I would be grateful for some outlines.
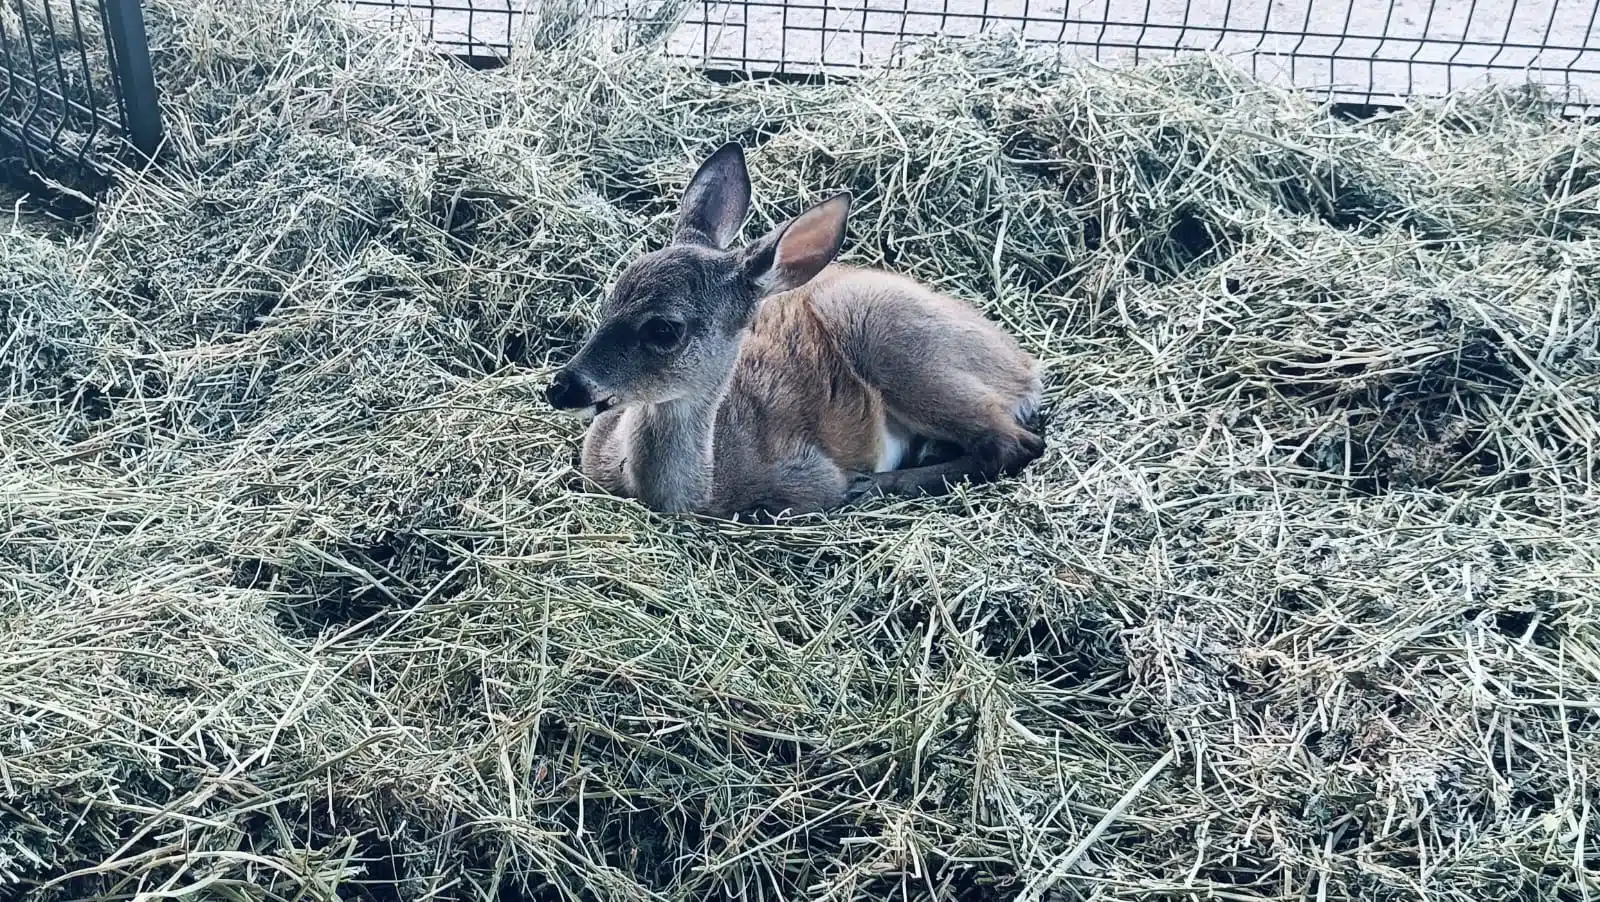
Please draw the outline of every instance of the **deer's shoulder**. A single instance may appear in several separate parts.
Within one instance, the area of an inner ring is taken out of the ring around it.
[[[884,412],[880,394],[863,380],[842,351],[827,322],[817,314],[808,286],[768,298],[755,318],[741,352],[728,400],[754,433],[765,436],[763,451],[770,461],[818,448],[847,468],[871,469],[878,458]]]

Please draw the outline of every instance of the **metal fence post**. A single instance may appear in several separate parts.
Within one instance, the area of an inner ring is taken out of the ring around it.
[[[114,63],[120,85],[129,136],[134,146],[147,157],[153,156],[162,136],[161,116],[150,54],[139,0],[102,0],[107,27],[107,36],[115,58]]]

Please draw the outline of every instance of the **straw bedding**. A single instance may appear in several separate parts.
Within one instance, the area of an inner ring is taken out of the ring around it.
[[[162,169],[125,175],[83,234],[54,238],[17,225],[0,237],[0,492],[0,893],[17,898],[527,899],[1584,899],[1597,890],[1599,699],[1600,140],[1520,92],[1457,98],[1357,124],[1204,59],[1119,72],[1039,67],[1000,42],[931,48],[902,71],[847,85],[717,84],[556,16],[509,68],[476,74],[310,3],[159,2],[148,8],[172,146]],[[694,163],[727,138],[751,147],[757,232],[841,187],[857,194],[846,259],[891,266],[976,302],[1048,364],[1048,454],[1020,477],[938,499],[757,528],[661,516],[587,490],[572,469],[580,427],[545,408],[538,389],[590,326],[597,297],[629,256],[660,243]]]

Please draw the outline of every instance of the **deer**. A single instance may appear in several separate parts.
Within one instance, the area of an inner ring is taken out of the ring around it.
[[[1018,343],[972,305],[887,270],[838,264],[853,195],[839,191],[742,248],[734,246],[748,214],[752,190],[743,148],[731,141],[702,161],[683,193],[668,244],[631,260],[601,300],[598,323],[545,390],[549,406],[587,420],[578,466],[581,475],[611,495],[633,499],[653,511],[733,519],[813,514],[853,507],[872,499],[944,495],[963,482],[982,483],[1017,474],[1045,452],[1045,440],[1030,425],[1041,407],[1043,368]]]

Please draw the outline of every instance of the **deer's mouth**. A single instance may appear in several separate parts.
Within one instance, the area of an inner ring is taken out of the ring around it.
[[[588,406],[575,411],[583,420],[590,421],[604,413],[616,407],[618,403],[616,396],[611,396],[595,402]]]

